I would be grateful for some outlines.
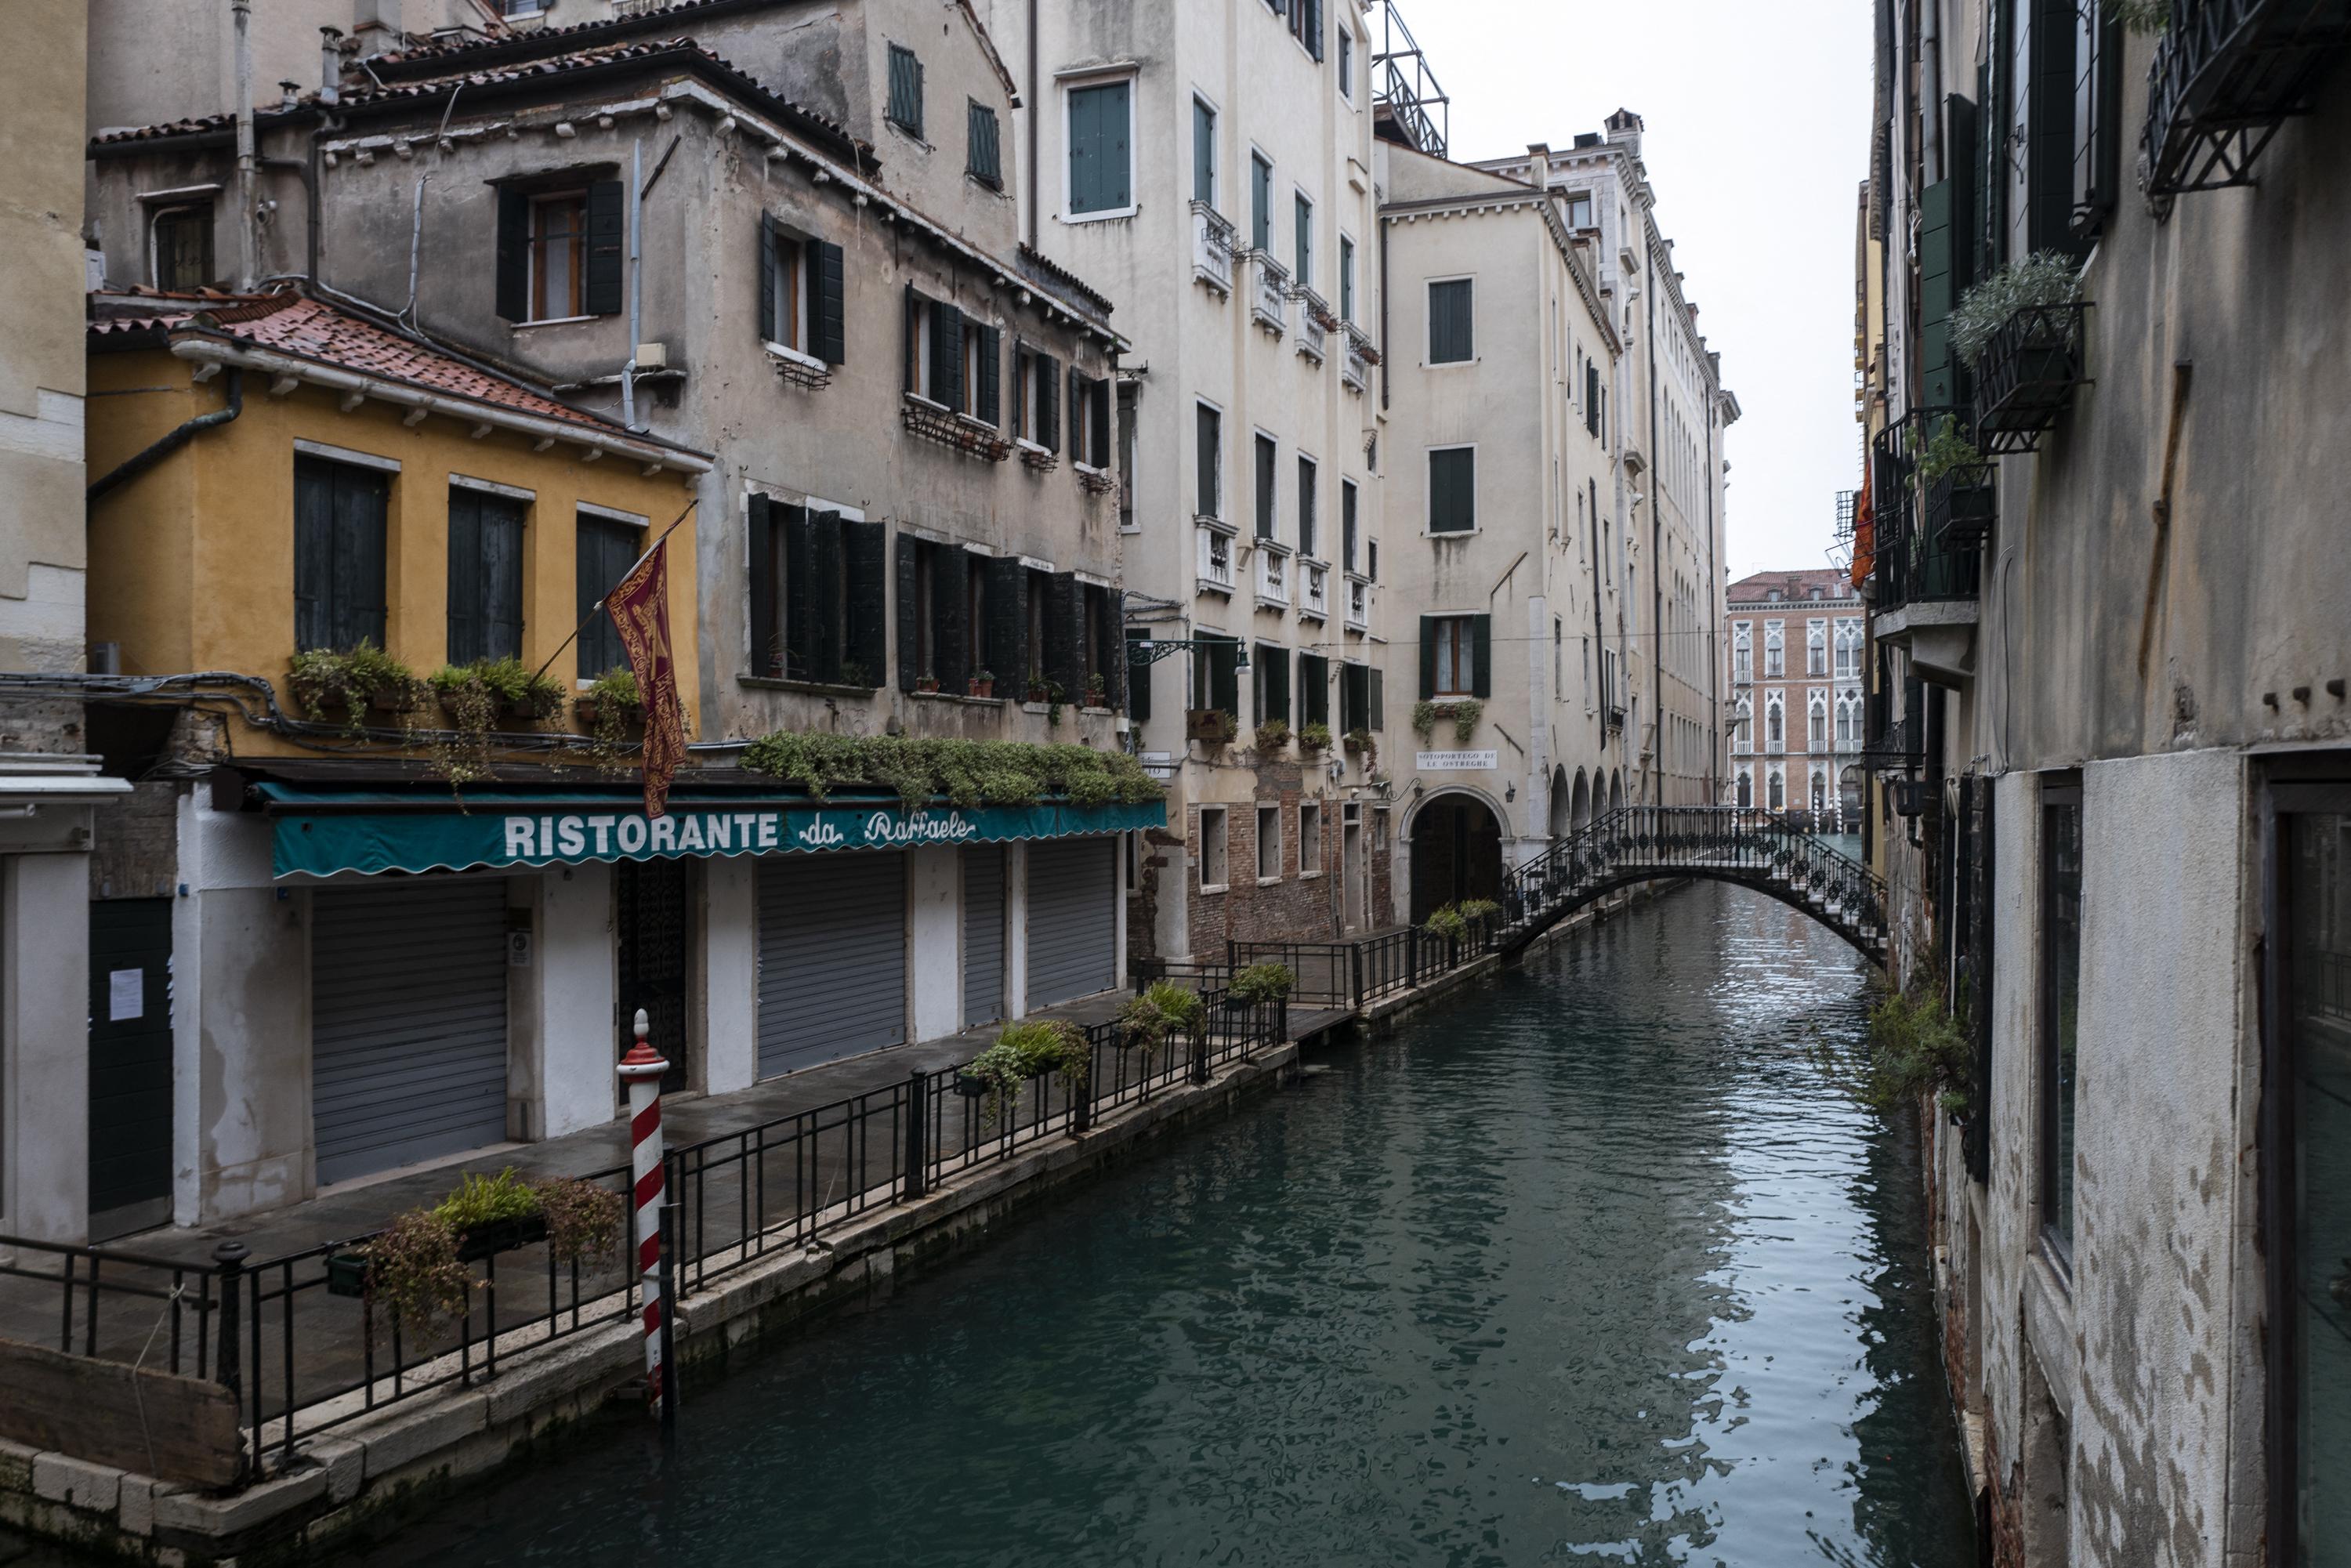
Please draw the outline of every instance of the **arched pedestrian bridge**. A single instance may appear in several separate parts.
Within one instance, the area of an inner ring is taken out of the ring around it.
[[[1504,879],[1502,921],[1494,946],[1510,956],[1579,907],[1621,887],[1658,879],[1706,878],[1750,887],[1813,916],[1883,968],[1887,946],[1883,883],[1866,867],[1809,833],[1789,828],[1767,816],[1733,808],[1632,806],[1610,811],[1510,873]]]

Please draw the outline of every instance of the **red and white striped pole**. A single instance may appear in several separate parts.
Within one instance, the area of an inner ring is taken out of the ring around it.
[[[670,1064],[648,1044],[649,1019],[642,1008],[634,1016],[634,1043],[621,1060],[616,1070],[628,1085],[634,1204],[649,1406],[656,1416],[660,1415],[663,1385],[660,1214],[664,1199],[664,1170],[659,1082]]]

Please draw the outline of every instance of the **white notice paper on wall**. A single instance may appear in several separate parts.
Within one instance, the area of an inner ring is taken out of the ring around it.
[[[143,969],[135,967],[110,971],[110,1022],[137,1019],[143,1016]]]

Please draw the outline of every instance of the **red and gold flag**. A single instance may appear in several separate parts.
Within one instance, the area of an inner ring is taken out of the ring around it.
[[[1870,465],[1865,464],[1863,485],[1855,507],[1854,551],[1849,579],[1856,591],[1865,586],[1875,567],[1874,510],[1871,488]]]
[[[666,534],[605,599],[604,607],[615,623],[638,686],[644,714],[643,771],[644,807],[648,816],[663,816],[671,779],[685,757],[684,720],[670,634],[667,606]]]

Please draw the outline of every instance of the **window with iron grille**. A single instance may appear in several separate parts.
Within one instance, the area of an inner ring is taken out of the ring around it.
[[[913,50],[893,43],[888,49],[888,94],[886,116],[889,121],[921,140],[924,134],[924,67]]]
[[[169,206],[155,213],[152,220],[152,274],[154,287],[164,291],[193,291],[214,281],[214,209],[210,203]]]

